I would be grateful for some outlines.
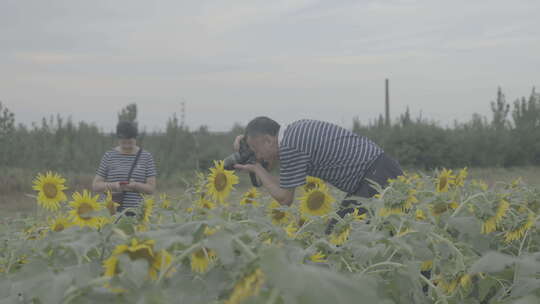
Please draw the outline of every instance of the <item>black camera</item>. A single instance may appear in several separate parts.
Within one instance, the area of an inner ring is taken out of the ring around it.
[[[254,151],[250,149],[248,145],[245,137],[240,140],[238,152],[235,152],[229,156],[224,159],[224,170],[234,170],[234,165],[239,164],[243,165],[248,164],[255,164],[257,161]],[[260,181],[258,181],[256,175],[250,171],[250,177],[252,184],[256,187],[260,187],[261,185]],[[261,164],[266,170],[269,164],[262,160]]]

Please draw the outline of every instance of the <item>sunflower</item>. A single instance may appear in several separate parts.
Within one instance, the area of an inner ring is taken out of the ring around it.
[[[112,277],[120,273],[121,271],[118,266],[119,257],[125,253],[131,261],[144,260],[148,262],[148,277],[154,280],[157,280],[157,274],[162,270],[168,268],[172,261],[172,257],[167,251],[163,250],[155,254],[154,251],[154,240],[141,241],[133,237],[130,244],[117,245],[112,254],[108,259],[104,261],[103,266],[105,269],[105,277]],[[165,275],[170,275],[176,270],[172,269]]]
[[[100,224],[100,219],[96,216],[93,213],[102,209],[102,206],[97,202],[99,195],[91,196],[91,193],[84,189],[82,195],[78,192],[73,193],[73,201],[68,204],[73,208],[69,212],[69,213],[74,224],[78,225],[81,227],[87,226],[95,228],[99,228]]]
[[[33,189],[39,191],[37,199],[38,204],[42,207],[46,209],[52,211],[57,211],[60,207],[60,202],[67,200],[66,196],[64,192],[67,188],[64,184],[65,184],[66,180],[56,173],[48,172],[44,175],[40,174],[34,179],[33,184],[34,184]]]
[[[506,200],[502,199],[499,203],[496,210],[494,215],[483,221],[482,228],[481,232],[484,234],[487,234],[492,232],[496,230],[498,225],[502,219],[506,214],[510,206],[510,205]]]
[[[386,217],[392,215],[400,215],[404,214],[405,210],[403,207],[399,207],[391,208],[384,207],[379,210],[379,216],[384,217]]]
[[[161,208],[166,209],[170,209],[171,207],[171,202],[168,198],[167,194],[162,194],[160,195],[161,203]]]
[[[54,232],[58,232],[62,231],[67,228],[74,224],[73,223],[69,221],[68,217],[61,215],[57,217],[54,220],[50,221],[50,225],[49,226],[50,230]]]
[[[242,205],[250,205],[257,206],[258,204],[259,203],[254,200],[260,196],[260,194],[255,187],[253,187],[243,194],[242,199],[240,203]]]
[[[238,177],[234,173],[234,171],[226,170],[224,168],[224,161],[214,161],[214,168],[210,169],[211,173],[209,174],[208,179],[207,188],[208,192],[213,198],[221,203],[224,203],[225,199],[229,196],[230,192],[233,188],[233,186],[239,182]]]
[[[535,222],[535,214],[531,212],[530,211],[524,223],[521,224],[521,225],[514,229],[505,233],[504,238],[505,236],[505,243],[509,243],[515,240],[519,240],[523,238],[524,237],[526,232],[534,226]]]
[[[349,236],[350,232],[350,228],[349,226],[345,226],[339,233],[333,233],[330,237],[330,243],[337,246],[337,245],[341,245],[345,243],[347,240]]]
[[[319,252],[316,253],[310,256],[309,259],[311,262],[318,263],[323,263],[327,262],[326,257],[323,253],[319,251]]]
[[[320,186],[307,191],[304,196],[300,198],[300,210],[303,215],[320,216],[328,214],[332,209],[332,205],[335,200],[329,193],[328,188],[324,186]]]
[[[142,215],[141,220],[144,224],[148,224],[152,215],[153,210],[155,202],[153,198],[151,197],[144,197],[144,202],[142,206]]]
[[[455,185],[463,187],[466,179],[468,175],[467,167],[466,167],[459,171],[459,172],[455,180]]]
[[[239,304],[243,302],[250,297],[258,295],[263,284],[265,279],[264,274],[260,269],[257,269],[237,282],[231,294],[224,304]]]
[[[215,261],[217,257],[216,253],[212,250],[204,247],[199,249],[191,254],[191,267],[192,271],[200,273],[205,273],[208,269],[211,263]]]
[[[304,192],[308,192],[317,188],[326,186],[325,182],[321,179],[316,177],[311,176],[307,176],[306,179],[306,183],[303,187],[302,185],[302,189]]]
[[[111,191],[107,191],[106,194],[105,202],[104,202],[106,207],[108,210],[110,215],[112,215],[116,214],[116,210],[118,206],[120,206],[121,205],[117,203],[112,200],[112,195]]]
[[[352,215],[355,220],[363,220],[367,218],[367,211],[365,211],[362,213],[360,213],[360,208],[355,208],[352,214]]]
[[[489,187],[484,181],[480,180],[472,180],[472,185],[479,188],[484,191],[487,191]]]
[[[445,202],[438,202],[433,204],[427,205],[430,210],[432,215],[435,216],[439,216],[450,210],[455,209],[460,205],[456,202],[454,201],[449,203]]]
[[[455,184],[455,180],[456,176],[452,175],[452,170],[443,169],[442,171],[437,178],[436,183],[436,191],[439,192],[446,192],[449,190],[449,186]]]
[[[451,294],[455,291],[456,291],[459,286],[463,289],[467,289],[471,284],[471,276],[468,274],[463,274],[458,276],[457,276],[453,279],[449,280],[443,279],[445,278],[440,277],[434,280],[434,282],[438,288],[442,289],[446,294]]]
[[[216,204],[208,200],[203,196],[201,196],[199,200],[196,203],[197,207],[201,208],[202,209],[206,209],[210,210],[215,208],[216,206]]]
[[[426,219],[426,217],[425,212],[421,209],[417,209],[415,213],[415,216],[416,220],[421,221]]]
[[[285,211],[279,210],[284,207],[280,205],[277,201],[273,200],[269,206],[269,215],[271,218],[273,224],[276,225],[280,225],[288,223],[289,219],[289,214]]]
[[[422,263],[420,267],[420,270],[423,271],[427,271],[432,269],[433,265],[433,260],[429,260],[422,262]]]
[[[296,236],[296,232],[298,231],[298,227],[296,225],[294,221],[292,221],[284,228],[283,228],[289,238],[293,238],[293,240]]]

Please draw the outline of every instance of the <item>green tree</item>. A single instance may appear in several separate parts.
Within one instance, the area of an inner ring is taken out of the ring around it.
[[[118,121],[128,121],[136,123],[138,111],[136,103],[132,103],[130,104],[129,104],[121,110],[118,114]]]

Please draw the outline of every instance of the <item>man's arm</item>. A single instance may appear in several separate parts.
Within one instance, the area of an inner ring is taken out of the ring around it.
[[[286,189],[280,188],[278,180],[274,177],[263,167],[258,163],[257,164],[235,165],[235,168],[238,169],[255,173],[261,181],[263,185],[269,192],[272,197],[278,202],[282,205],[286,205],[290,206],[294,199],[294,194],[295,188]]]

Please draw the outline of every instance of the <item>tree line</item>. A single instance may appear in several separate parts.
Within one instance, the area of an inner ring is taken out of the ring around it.
[[[491,102],[491,118],[475,114],[466,122],[456,122],[451,126],[442,126],[438,123],[422,117],[412,118],[409,110],[399,116],[389,127],[381,116],[371,123],[363,124],[356,118],[353,122],[352,131],[371,138],[405,167],[430,169],[437,167],[502,167],[532,165],[540,165],[540,95],[533,91],[528,98],[524,97],[509,103],[499,87],[495,100]],[[23,168],[37,171],[50,170],[86,173],[94,172],[104,152],[112,148],[116,142],[114,134],[104,132],[96,125],[84,122],[74,122],[59,115],[45,118],[39,123],[34,123],[29,126],[16,123],[15,115],[0,101],[0,168]],[[210,168],[213,160],[222,159],[232,152],[232,141],[237,134],[243,133],[243,127],[237,124],[230,130],[223,132],[210,132],[206,126],[191,130],[182,124],[174,113],[168,120],[163,130],[156,132],[140,132],[139,143],[154,155],[160,175],[167,176],[178,172]],[[118,113],[118,120],[137,121],[137,104],[129,104]]]

